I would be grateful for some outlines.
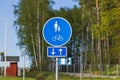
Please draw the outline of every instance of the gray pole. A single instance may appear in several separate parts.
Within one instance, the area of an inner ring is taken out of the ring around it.
[[[56,80],[58,80],[58,57],[56,57]]]
[[[91,66],[90,64],[90,75],[92,71]]]
[[[25,80],[25,48],[23,46],[22,50],[23,58],[23,80]],[[23,40],[24,42],[24,39]]]
[[[119,65],[117,65],[117,72],[116,70],[117,74],[117,77],[119,77]]]
[[[81,54],[80,57],[80,80],[82,80],[83,67],[83,51],[84,43],[83,32],[82,33],[82,42],[83,40],[82,45],[82,52],[79,54]]]
[[[80,62],[79,64],[81,65],[79,65],[80,67],[80,80],[82,80],[82,52],[80,52],[80,60],[79,58]],[[79,49],[80,51],[80,46]]]
[[[107,78],[109,75],[109,68],[108,70],[109,66],[108,64],[107,67]]]
[[[4,66],[4,75],[6,78],[6,60],[7,48],[7,21],[5,19],[5,52],[4,59],[5,57],[4,63],[5,61]]]
[[[67,74],[68,72],[68,64],[67,66]]]
[[[25,54],[23,55],[24,61],[23,72],[23,80],[25,80]]]

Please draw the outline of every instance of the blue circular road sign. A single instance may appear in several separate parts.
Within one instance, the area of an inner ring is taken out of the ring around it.
[[[72,34],[72,29],[70,23],[65,19],[61,17],[55,17],[50,19],[44,24],[43,29],[43,36],[46,42],[51,45],[54,46],[58,47],[59,46],[65,45],[70,39]]]

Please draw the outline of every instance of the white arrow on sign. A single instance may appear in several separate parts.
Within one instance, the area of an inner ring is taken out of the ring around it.
[[[67,64],[70,64],[71,60],[71,58],[67,58]]]
[[[54,55],[55,53],[54,49],[53,47],[51,54]]]
[[[59,48],[60,55],[62,55],[62,51],[64,50],[60,49]]]

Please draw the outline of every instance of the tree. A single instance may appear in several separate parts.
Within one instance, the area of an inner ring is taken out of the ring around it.
[[[45,21],[48,17],[49,17],[47,13],[49,12],[49,4],[48,0],[43,0],[45,1],[39,0],[34,0],[36,1],[28,0],[30,1],[25,0],[21,0],[18,5],[15,5],[15,10],[14,12],[17,17],[17,20],[15,22],[16,25],[16,29],[18,36],[19,41],[18,44],[20,47],[21,50],[24,46],[28,52],[29,53],[25,54],[31,57],[34,62],[35,60],[35,66],[36,68],[41,70],[41,65],[44,58],[45,58],[44,55],[45,52],[44,47],[45,44],[42,43],[44,43],[43,39],[41,35],[42,35],[42,28]]]
[[[114,41],[115,43],[116,41],[119,46],[119,33],[118,33],[120,29],[119,26],[120,22],[119,21],[120,16],[119,15],[120,11],[119,10],[120,6],[118,5],[120,4],[119,0],[112,0],[108,1],[102,0],[101,3],[101,8],[102,14],[101,12],[102,16],[101,14],[102,18],[100,19],[102,19],[101,28],[101,33],[102,31],[104,35],[102,35],[102,37],[105,41],[106,39],[107,45],[106,43],[107,47],[107,61],[108,59],[107,63],[109,64],[110,63],[114,64],[114,62],[113,62],[114,60],[115,59],[119,60],[119,59],[117,56],[116,58],[113,59],[113,57],[115,54],[118,55],[115,53],[119,53],[115,50],[120,48],[116,45],[115,45]],[[116,39],[114,38],[117,37]],[[113,48],[114,45],[114,50]],[[118,51],[120,50],[116,50]],[[117,62],[118,64],[118,61]]]

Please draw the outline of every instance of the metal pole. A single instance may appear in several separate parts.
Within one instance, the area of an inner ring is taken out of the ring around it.
[[[80,80],[82,80],[82,70],[83,70],[83,65],[82,65],[82,55],[81,55],[81,62],[80,62]],[[81,53],[82,54],[82,53]]]
[[[92,68],[90,64],[90,74],[92,73],[92,69],[91,68]]]
[[[117,65],[117,72],[116,70],[117,74],[117,77],[119,77],[119,65]]]
[[[69,69],[68,68],[69,68],[67,63],[67,74],[68,72],[69,74]]]
[[[6,60],[7,48],[7,23],[5,19],[5,55],[4,56],[5,60],[4,63],[5,61],[4,66],[4,75],[6,78]]]
[[[82,45],[82,52],[79,54],[81,54],[80,57],[80,80],[82,80],[83,67],[83,51],[84,43],[83,32],[82,33],[82,42],[83,40]]]
[[[56,80],[58,80],[58,57],[56,57]]]
[[[109,75],[108,71],[109,73],[108,67],[109,69],[109,65],[107,65],[107,78]]]
[[[75,72],[75,62],[74,64],[74,74]]]
[[[25,80],[25,54],[23,55],[24,61],[23,72],[23,80]]]

